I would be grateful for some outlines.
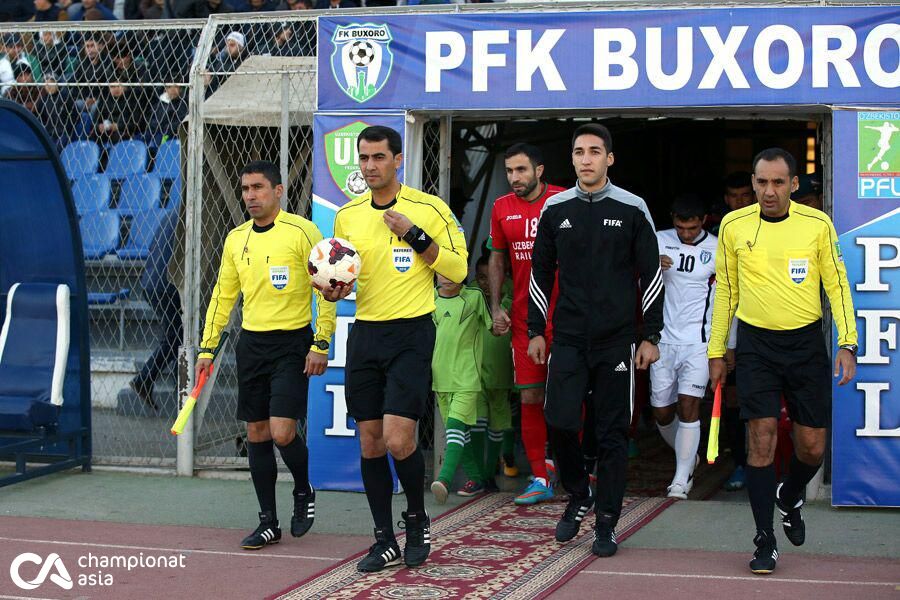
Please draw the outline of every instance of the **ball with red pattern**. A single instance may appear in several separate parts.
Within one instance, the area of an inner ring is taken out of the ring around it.
[[[353,284],[359,275],[361,264],[359,254],[349,241],[339,238],[327,238],[314,245],[308,260],[308,271],[312,282],[323,288],[337,288]]]

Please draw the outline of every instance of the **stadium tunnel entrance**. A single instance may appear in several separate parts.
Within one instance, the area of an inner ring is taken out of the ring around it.
[[[411,146],[412,164],[421,159],[421,181],[423,188],[446,199],[466,230],[471,270],[486,250],[493,200],[509,192],[504,165],[504,151],[515,142],[528,142],[541,148],[545,161],[544,181],[565,187],[575,185],[575,173],[571,161],[571,137],[576,127],[591,121],[604,123],[612,133],[616,161],[609,171],[611,181],[645,199],[659,231],[672,227],[669,208],[676,194],[695,193],[702,199],[714,221],[728,210],[723,200],[726,175],[736,171],[750,171],[754,155],[765,148],[780,146],[796,156],[799,174],[817,174],[824,211],[831,213],[831,113],[828,107],[781,108],[728,108],[718,109],[671,109],[665,112],[595,113],[562,116],[557,114],[485,116],[466,114],[432,117],[423,126],[421,151]],[[649,403],[649,380],[646,373],[637,380],[636,415],[631,433],[638,449],[629,470],[628,494],[663,495],[674,468],[674,455],[656,431]],[[731,460],[719,461],[714,465],[703,464],[696,470],[694,499],[712,498],[731,471]],[[701,456],[705,451],[711,402],[704,402],[700,413],[704,429]],[[830,329],[830,316],[826,305],[825,321]],[[830,460],[824,461],[830,473]]]
[[[712,214],[723,212],[724,178],[733,171],[749,171],[753,156],[762,149],[777,146],[787,149],[796,157],[800,174],[816,174],[821,177],[830,172],[830,151],[826,132],[830,125],[830,113],[777,113],[770,110],[699,114],[687,111],[656,114],[519,117],[484,119],[462,115],[451,119],[450,134],[449,187],[444,195],[467,232],[471,265],[480,257],[490,231],[490,214],[494,199],[509,192],[504,167],[504,152],[512,143],[525,142],[541,147],[545,161],[544,181],[565,187],[574,186],[575,174],[571,162],[571,135],[578,126],[590,121],[602,122],[612,133],[616,162],[610,169],[610,178],[618,185],[644,198],[650,209],[658,230],[670,227],[669,206],[675,196],[682,193],[697,193]],[[825,184],[826,207],[830,207],[829,186]]]

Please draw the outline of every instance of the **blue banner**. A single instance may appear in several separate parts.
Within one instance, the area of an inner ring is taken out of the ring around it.
[[[313,485],[319,489],[350,491],[363,491],[359,465],[360,448],[355,424],[347,413],[344,388],[347,337],[354,318],[355,305],[352,295],[338,304],[337,326],[329,357],[328,369],[324,375],[310,379],[308,409],[308,443],[310,454],[310,475]],[[371,124],[387,126],[399,131],[405,143],[405,115],[401,113],[361,114],[317,114],[313,121],[313,198],[312,219],[326,238],[333,235],[334,217],[338,209],[351,199],[365,192],[367,187],[358,167],[356,140],[358,133]],[[403,180],[402,169],[398,176]]]
[[[833,127],[834,169],[834,223],[838,233],[856,310],[859,335],[858,369],[855,380],[844,386],[833,386],[833,442],[832,503],[837,506],[900,506],[900,352],[898,348],[898,331],[900,324],[900,147],[900,110],[870,111],[839,110],[834,113]]]
[[[900,6],[875,7],[805,7],[569,12],[448,14],[320,17],[318,43],[318,106],[320,110],[423,109],[465,110],[558,109],[747,105],[845,104],[881,104],[896,98],[900,80]]]

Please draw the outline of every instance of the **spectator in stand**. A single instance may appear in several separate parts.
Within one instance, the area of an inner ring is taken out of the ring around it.
[[[144,18],[141,12],[140,4],[141,0],[125,0],[123,7],[123,18],[126,20],[140,20]]]
[[[35,14],[30,20],[36,22],[48,22],[69,21],[69,16],[66,10],[59,6],[55,0],[34,0]]]
[[[136,83],[143,83],[147,82],[147,76],[146,69],[141,65],[137,65],[134,61],[132,52],[130,46],[130,38],[122,38],[109,48],[109,54],[113,64],[114,70],[114,79],[121,82]]]
[[[360,3],[355,0],[317,0],[315,6],[315,10],[320,10],[344,8],[356,8],[360,7]]]
[[[227,78],[226,74],[236,71],[247,55],[246,49],[246,40],[244,34],[237,31],[232,31],[226,36],[224,49],[220,50],[210,63],[210,72],[219,74],[212,76],[207,76],[208,93],[214,93],[218,88]]]
[[[20,104],[36,115],[37,104],[41,95],[41,90],[39,86],[31,85],[35,83],[35,79],[29,62],[21,57],[13,66],[13,71],[15,78],[15,83],[8,92],[7,99]]]
[[[187,115],[188,109],[187,99],[182,93],[182,86],[172,85],[166,87],[165,91],[159,96],[151,114],[147,130],[149,142],[152,146],[159,146],[167,138],[177,138],[178,127]]]
[[[231,4],[234,8],[235,12],[265,12],[278,10],[278,0],[236,0]]]
[[[115,14],[106,6],[96,0],[83,0],[79,3],[73,4],[68,9],[69,16],[72,21],[96,20],[117,20]],[[100,19],[94,19],[86,18],[86,13],[91,10],[95,10],[103,17]]]
[[[72,67],[68,48],[59,35],[53,31],[43,31],[34,47],[34,56],[38,63],[42,74],[50,73],[54,74],[57,80],[64,79],[71,74]]]
[[[310,40],[314,41],[314,31],[311,38],[307,32],[314,23],[310,22],[284,22],[273,24],[272,35],[265,46],[259,49],[260,53],[273,56],[310,56],[314,55]]]
[[[142,112],[141,107],[136,105],[132,90],[124,86],[119,82],[113,82],[98,103],[93,126],[91,137],[102,145],[113,144],[119,141],[131,138],[143,129],[141,119]]]
[[[174,0],[174,16],[177,18],[200,18],[205,19],[214,14],[222,14],[234,12],[232,8],[223,0]]]
[[[282,0],[278,7],[278,11],[297,10],[309,10],[313,9],[313,0]]]
[[[74,69],[72,81],[79,84],[105,84],[113,79],[114,67],[107,53],[103,36],[98,34],[87,34],[82,43],[82,50]],[[103,88],[99,85],[85,87],[81,86],[75,88],[76,100],[89,112],[93,110],[99,98],[103,93]]]
[[[135,38],[126,35],[110,46],[109,52],[114,68],[113,80],[123,83],[138,84],[148,84],[147,69],[142,65],[135,64],[130,46],[136,42]],[[155,90],[151,85],[129,86],[129,93],[132,97],[133,103],[142,107],[151,107],[155,100]]]
[[[42,95],[37,105],[37,115],[52,139],[56,140],[59,148],[64,147],[73,137],[78,119],[77,111],[69,93],[60,89],[55,73],[49,72],[45,76],[45,83]]]
[[[139,7],[140,19],[159,19],[163,18],[164,4],[164,0],[140,0]]]
[[[0,22],[22,22],[29,21],[34,13],[34,4],[32,0],[2,0],[0,3]]]
[[[6,55],[10,63],[14,68],[17,63],[24,61],[28,63],[31,69],[31,73],[35,81],[41,81],[41,70],[39,62],[37,59],[25,51],[22,35],[13,33],[4,36],[4,43]]]

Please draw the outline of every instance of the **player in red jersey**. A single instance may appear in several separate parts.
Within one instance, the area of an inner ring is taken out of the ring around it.
[[[521,395],[521,426],[523,442],[534,478],[524,492],[515,498],[516,504],[533,504],[554,498],[545,463],[546,427],[543,411],[546,365],[537,365],[528,356],[527,318],[532,249],[540,215],[547,198],[565,189],[540,181],[544,170],[541,149],[529,144],[515,143],[505,151],[505,170],[512,192],[498,198],[492,208],[489,270],[490,300],[493,322],[493,333],[503,336],[511,327],[515,384]],[[513,283],[513,302],[510,316],[500,305],[507,261],[511,267]],[[554,289],[549,309],[552,314],[556,293]],[[548,325],[547,337],[552,335]]]

